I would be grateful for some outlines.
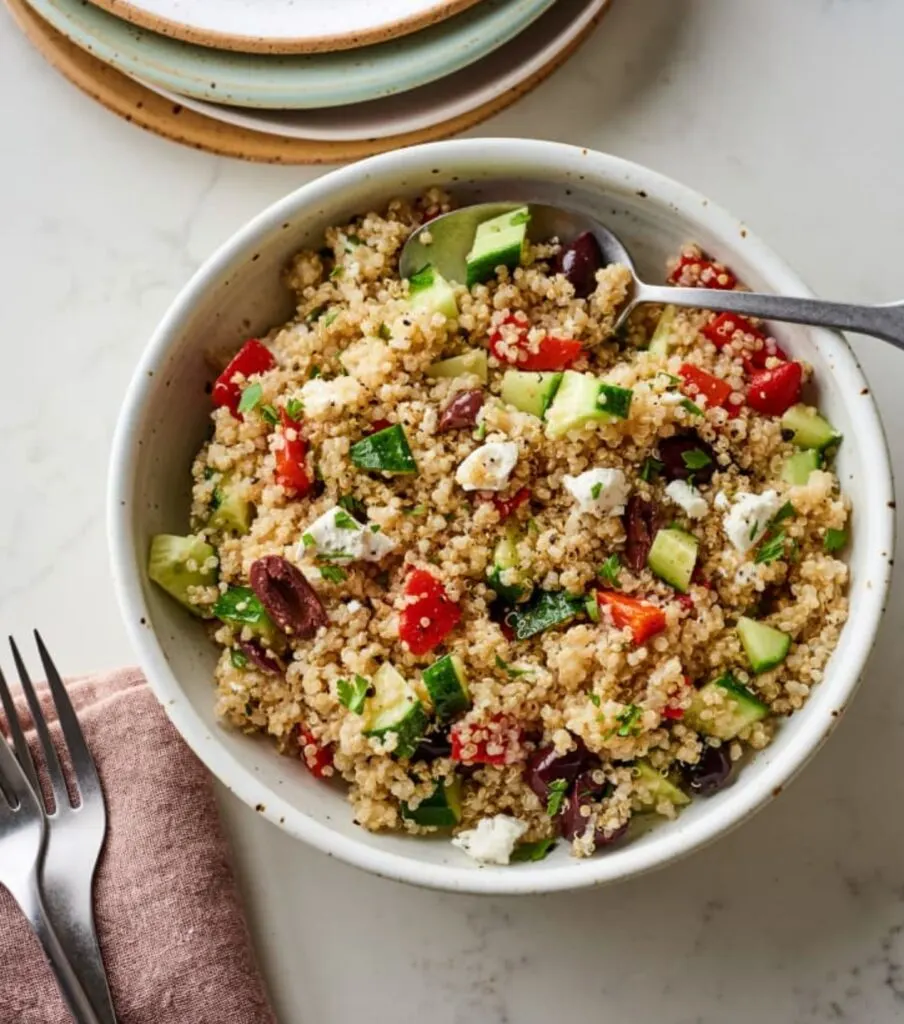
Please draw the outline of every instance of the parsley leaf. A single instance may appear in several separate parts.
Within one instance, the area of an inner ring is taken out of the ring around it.
[[[364,502],[350,494],[339,496],[337,504],[344,509],[358,520],[363,521],[367,519],[367,510]]]
[[[598,709],[601,705],[601,699],[599,694],[593,693],[589,693],[588,698]]]
[[[233,666],[237,668],[243,668],[247,665],[248,659],[246,654],[238,648],[233,648],[230,653],[230,659]]]
[[[622,712],[616,718],[616,722],[619,723],[617,728],[610,733],[611,736],[616,734],[621,737],[627,737],[639,734],[642,728],[639,719],[642,713],[642,709],[632,703]]]
[[[362,712],[369,688],[368,680],[359,675],[355,675],[354,680],[350,681],[343,679],[337,681],[337,695],[340,703],[354,713],[358,714]]]
[[[848,538],[846,530],[841,530],[830,528],[826,531],[823,545],[824,549],[827,553],[834,553],[841,550],[846,546]]]
[[[784,553],[784,547],[786,539],[786,535],[784,531],[779,531],[763,543],[756,553],[754,560],[755,564],[768,564],[782,557]]]
[[[418,505],[410,508],[402,509],[402,515],[417,516],[425,515],[427,511],[427,507],[424,505]]]
[[[272,404],[267,404],[262,406],[260,412],[263,419],[271,425],[276,425],[279,421],[279,415],[277,410]]]
[[[392,336],[391,330],[385,322],[381,322],[377,332],[379,338],[385,341],[391,340]]]
[[[473,433],[473,437],[477,440],[483,440],[487,433],[487,424],[484,422],[480,422],[476,429]]]
[[[545,838],[535,842],[523,843],[518,845],[512,853],[510,860],[513,862],[526,862],[539,861],[545,858],[555,847],[555,840],[551,838]]]
[[[349,530],[355,530],[359,529],[359,525],[348,512],[340,509],[334,514],[334,524],[338,529]]]
[[[659,371],[658,374],[666,377],[671,384],[676,385],[681,384],[682,382],[681,378],[665,371]]]
[[[373,523],[375,524],[370,524],[370,531],[375,534],[379,533],[382,528],[379,524]]]
[[[790,502],[785,502],[774,515],[768,524],[770,529],[773,528],[786,519],[795,514],[795,510],[793,506]]]
[[[548,794],[546,812],[549,817],[555,817],[560,811],[569,782],[565,779],[557,779],[550,783],[548,787]]]
[[[305,319],[306,324],[312,324],[318,321],[324,314],[327,308],[327,304],[321,304],[309,312]]]
[[[594,501],[598,499],[602,491],[603,486],[602,482],[598,482],[593,484],[591,488],[591,497]]]
[[[621,563],[619,555],[616,553],[609,556],[599,569],[598,574],[608,581],[614,587],[618,586]]]
[[[302,419],[304,410],[303,402],[296,398],[291,398],[286,402],[285,407],[286,413],[290,420],[297,423]]]
[[[640,479],[646,482],[650,482],[655,477],[659,475],[665,467],[663,462],[653,457],[647,457],[642,466],[640,472]]]
[[[304,533],[302,536],[302,542],[305,548],[316,546],[316,541],[312,534],[308,533]]]
[[[751,524],[748,536],[749,536],[749,540],[753,541],[755,538],[759,530],[759,521],[755,519]]]
[[[686,398],[682,400],[680,404],[682,408],[694,415],[700,416],[704,415],[703,410],[697,405],[689,399]]]
[[[353,252],[355,248],[365,244],[359,236],[355,234],[349,234],[346,238],[345,246],[344,247],[347,252]]]
[[[712,462],[711,457],[705,452],[700,449],[695,448],[681,453],[681,457],[687,469],[694,471],[704,467]]]
[[[531,668],[525,669],[506,662],[497,654],[495,660],[496,666],[502,669],[508,674],[510,678],[516,678],[520,676],[531,674],[534,670]]]
[[[339,314],[339,311],[333,310],[326,315],[323,319],[323,323],[324,327],[329,327],[337,318]]]
[[[261,383],[257,382],[245,388],[242,392],[238,406],[238,412],[243,413],[248,412],[254,409],[261,401],[263,394]]]
[[[308,378],[311,379],[315,379],[321,377],[322,373],[321,368],[317,365],[312,365],[309,371]]]
[[[335,265],[329,275],[329,279],[333,280],[341,278],[344,274],[344,267],[340,264]]]
[[[320,573],[322,578],[330,582],[337,583],[341,582],[347,579],[347,573],[342,569],[337,566],[330,565],[320,566]]]

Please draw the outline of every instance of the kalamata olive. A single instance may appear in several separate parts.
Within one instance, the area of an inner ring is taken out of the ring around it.
[[[589,818],[581,813],[581,809],[595,803],[599,803],[605,796],[608,790],[608,783],[598,784],[593,777],[593,770],[583,772],[576,780],[571,793],[567,798],[561,814],[561,830],[563,838],[570,841],[584,834],[587,828]],[[621,838],[627,830],[628,825],[626,823],[608,837],[602,828],[595,829],[594,844],[598,846],[611,844]]]
[[[625,555],[629,567],[636,572],[643,570],[658,526],[658,511],[655,504],[635,494],[629,498],[624,516],[626,535]]]
[[[245,641],[239,640],[238,645],[249,661],[263,671],[273,674],[282,674],[283,669],[277,657],[255,640]]]
[[[599,244],[591,232],[584,232],[568,244],[562,247],[556,260],[556,272],[564,275],[572,285],[578,297],[587,298],[596,288],[596,272],[603,264],[603,259]]]
[[[477,416],[484,403],[484,392],[480,389],[473,389],[458,392],[445,406],[440,413],[438,431],[442,433],[467,427],[472,427],[476,424]]]
[[[705,746],[700,759],[696,764],[687,766],[685,773],[692,791],[704,796],[712,795],[726,785],[730,779],[732,768],[732,762],[727,749],[724,745],[719,747]]]
[[[566,754],[558,754],[553,746],[541,747],[530,756],[525,771],[525,781],[543,802],[547,801],[549,794],[549,787],[552,782],[564,779],[570,785],[579,774],[586,769],[591,760],[596,760],[580,739],[576,739],[577,747]]]
[[[663,464],[663,473],[668,480],[686,480],[692,476],[696,484],[709,482],[717,468],[716,455],[711,446],[698,437],[696,433],[688,433],[673,436],[662,440],[658,443],[659,457]]]
[[[429,762],[451,756],[451,741],[447,733],[439,732],[435,732],[427,734],[421,739],[411,760],[415,761],[420,760]]]
[[[312,638],[320,628],[329,624],[328,616],[316,592],[299,570],[285,559],[279,556],[272,555],[256,560],[251,566],[249,576],[251,587],[277,626],[288,635],[304,639]]]

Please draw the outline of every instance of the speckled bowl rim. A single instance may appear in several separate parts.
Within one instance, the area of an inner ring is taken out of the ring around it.
[[[227,274],[234,261],[305,208],[313,208],[374,173],[392,170],[399,178],[479,156],[486,166],[504,168],[518,164],[551,165],[578,178],[589,171],[615,188],[629,188],[674,211],[732,251],[743,249],[744,256],[788,294],[813,295],[797,275],[743,224],[698,193],[658,173],[617,157],[553,142],[511,139],[468,139],[434,143],[374,157],[330,173],[306,185],[266,209],[221,246],[194,275],[168,310],[143,354],[127,392],[113,441],[108,490],[108,525],[113,577],[125,624],[152,687],[177,729],[213,774],[245,802],[281,828],[326,853],[379,876],[437,889],[484,894],[531,894],[583,888],[632,878],[684,857],[733,829],[778,795],[834,730],[860,681],[880,623],[890,581],[894,536],[893,485],[888,449],[878,412],[853,351],[840,333],[816,331],[834,371],[848,383],[850,419],[870,456],[875,498],[883,503],[874,510],[869,546],[860,568],[871,584],[850,614],[846,630],[856,627],[859,644],[837,651],[819,690],[832,687],[831,711],[804,708],[800,728],[781,756],[760,765],[732,790],[732,799],[707,809],[706,815],[664,834],[659,842],[636,848],[629,844],[583,862],[580,869],[547,862],[510,869],[439,865],[365,845],[309,818],[234,759],[187,701],[152,630],[140,624],[152,620],[142,590],[143,567],[135,562],[136,535],[131,508],[140,427],[151,373],[178,340],[198,298]]]

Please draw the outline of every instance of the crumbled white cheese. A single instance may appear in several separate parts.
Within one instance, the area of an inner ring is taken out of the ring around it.
[[[519,448],[516,442],[490,442],[479,447],[464,459],[456,471],[455,480],[465,490],[503,490],[518,460]]]
[[[612,516],[622,515],[631,488],[623,472],[617,469],[603,468],[595,468],[584,472],[577,476],[564,475],[563,482],[565,487],[577,501],[582,512],[590,512]]]
[[[782,505],[782,499],[776,491],[770,489],[758,495],[747,492],[740,492],[735,495],[729,511],[722,519],[725,532],[734,547],[740,552],[745,553],[758,542],[766,530],[770,521]],[[720,507],[724,507],[717,496],[716,502]]]
[[[364,390],[359,381],[347,374],[330,380],[318,378],[307,381],[301,389],[301,397],[304,407],[304,415],[309,418],[324,418],[356,403],[361,396]]]
[[[528,826],[524,822],[507,815],[499,814],[489,818],[484,818],[479,821],[476,828],[464,831],[452,839],[452,843],[474,859],[481,862],[502,865],[508,865],[516,843],[527,830]]]
[[[678,505],[682,508],[691,519],[698,519],[704,517],[708,510],[708,503],[699,490],[684,480],[676,479],[666,487],[666,494]]]
[[[346,603],[346,607],[349,613],[353,614],[361,610],[363,606],[358,600],[354,599]]]
[[[381,531],[374,532],[370,526],[361,523],[339,506],[334,506],[312,523],[304,531],[298,549],[299,560],[309,550],[319,555],[327,555],[337,559],[378,561],[396,546],[395,542]]]
[[[682,393],[675,391],[666,391],[659,396],[660,402],[661,404],[670,405],[680,405],[686,398]]]

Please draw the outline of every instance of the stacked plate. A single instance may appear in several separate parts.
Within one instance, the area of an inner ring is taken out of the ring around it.
[[[330,159],[346,143],[353,155],[451,133],[473,124],[511,102],[560,64],[588,32],[610,0],[90,0],[6,0],[31,38],[46,29],[58,51],[50,58],[83,87],[85,75],[103,80],[106,91],[127,80],[132,107],[144,108],[133,97],[146,93],[167,104],[174,117],[186,110],[241,135],[311,143],[305,151]],[[77,75],[58,58],[62,45],[81,74]]]

